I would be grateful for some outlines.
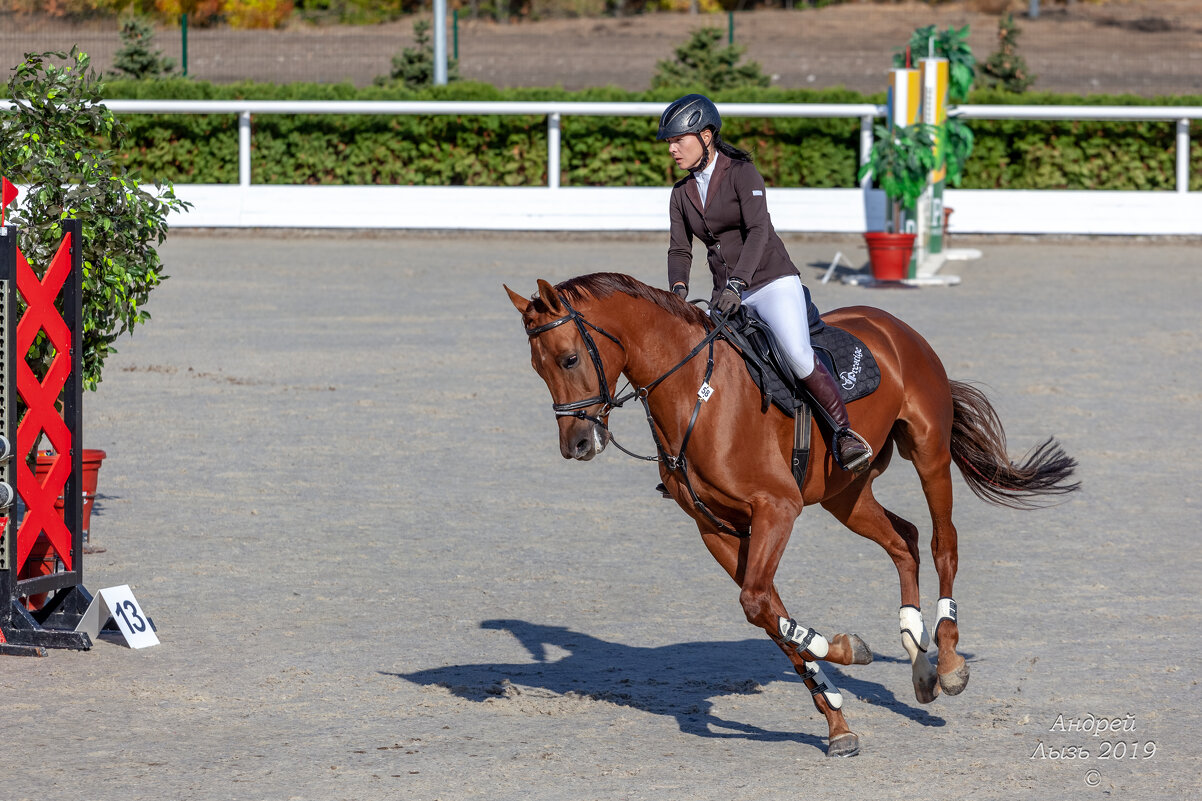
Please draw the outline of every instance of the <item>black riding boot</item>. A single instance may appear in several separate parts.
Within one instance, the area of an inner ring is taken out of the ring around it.
[[[823,363],[815,359],[814,371],[801,382],[817,403],[821,405],[835,424],[835,429],[832,439],[832,449],[841,468],[855,472],[861,472],[868,467],[872,459],[872,450],[861,437],[850,429],[848,414],[835,379]]]

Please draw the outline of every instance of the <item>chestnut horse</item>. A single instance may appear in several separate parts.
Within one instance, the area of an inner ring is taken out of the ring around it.
[[[948,379],[941,361],[923,337],[892,315],[872,307],[851,307],[828,312],[823,320],[855,335],[871,349],[882,372],[878,390],[848,405],[852,426],[871,446],[875,455],[869,469],[857,474],[844,471],[834,461],[822,436],[816,436],[804,487],[800,492],[790,465],[794,421],[773,406],[763,411],[760,392],[735,349],[713,336],[714,324],[704,312],[671,294],[621,274],[601,273],[571,279],[554,287],[539,279],[537,295],[529,300],[505,286],[530,340],[532,366],[550,388],[563,458],[591,460],[609,443],[608,414],[619,403],[637,396],[646,408],[666,490],[696,523],[708,550],[740,587],[740,601],[748,621],[765,630],[792,662],[829,725],[828,756],[849,756],[859,752],[859,737],[850,730],[842,711],[842,697],[820,668],[819,659],[842,665],[871,663],[872,651],[854,634],[823,635],[790,617],[774,585],[774,576],[796,519],[805,505],[820,504],[852,531],[881,545],[892,559],[900,577],[901,639],[910,657],[915,694],[921,703],[932,702],[939,693],[959,694],[968,682],[969,667],[956,651],[959,635],[952,589],[957,569],[957,532],[952,520],[952,462],[978,497],[1001,506],[1030,507],[1042,496],[1068,493],[1079,486],[1068,481],[1076,465],[1050,437],[1020,465],[1007,457],[1003,428],[984,394],[966,384]],[[918,530],[913,524],[879,505],[871,484],[889,465],[894,448],[917,469],[933,523],[932,553],[940,584],[933,639],[938,647],[937,670],[926,655],[931,639],[920,611]],[[635,390],[622,399],[611,393],[623,373]]]

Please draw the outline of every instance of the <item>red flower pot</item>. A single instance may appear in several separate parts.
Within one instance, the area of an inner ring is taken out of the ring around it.
[[[82,523],[84,543],[89,541],[90,517],[97,488],[99,467],[107,454],[104,450],[84,449],[82,456],[82,492],[83,498]],[[53,574],[59,570],[58,556],[44,534],[40,534],[18,577],[24,579]],[[39,482],[43,483],[56,457],[51,451],[39,451],[37,458],[35,473]],[[31,610],[38,610],[46,603],[48,593],[38,593],[27,598],[25,604]],[[65,497],[61,495],[57,498],[55,506],[61,516],[65,511]]]
[[[868,248],[873,277],[879,281],[899,281],[907,277],[916,235],[912,233],[899,234],[880,232],[866,232],[864,236]]]
[[[89,540],[90,518],[98,483],[98,471],[104,459],[107,455],[105,451],[97,449],[84,449],[82,453],[82,493],[83,497],[82,524],[85,543]],[[37,459],[36,474],[40,483],[44,480],[55,459],[55,454],[45,451],[39,451]],[[64,497],[60,495],[56,502],[56,509],[62,514],[65,504]]]

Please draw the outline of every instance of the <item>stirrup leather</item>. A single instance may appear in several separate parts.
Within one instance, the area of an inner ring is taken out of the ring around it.
[[[844,428],[834,434],[832,445],[832,454],[843,469],[855,473],[863,472],[871,463],[874,457],[872,447],[861,435],[849,428]],[[840,439],[846,436],[852,437],[865,448],[865,452],[848,464],[843,464],[839,446]]]

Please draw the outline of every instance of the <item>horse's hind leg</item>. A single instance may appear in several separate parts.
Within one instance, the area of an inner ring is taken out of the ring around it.
[[[958,567],[958,535],[952,520],[953,491],[951,473],[950,431],[933,425],[924,431],[909,423],[902,431],[902,438],[910,440],[903,452],[913,463],[918,473],[931,515],[933,532],[931,546],[935,566],[939,579],[939,598],[934,637],[938,647],[938,679],[942,689],[950,695],[956,695],[963,691],[969,679],[969,668],[962,656],[956,652],[959,636],[953,590],[954,581]]]
[[[766,543],[762,537],[739,538],[714,531],[707,523],[699,520],[698,524],[707,547],[718,562],[741,587],[740,600],[749,621],[764,629],[790,660],[810,691],[816,708],[825,717],[828,724],[828,756],[852,756],[859,752],[859,736],[851,731],[841,710],[843,697],[817,664],[818,656],[783,638],[780,632],[780,620],[790,620],[772,580],[789,532],[777,542]],[[823,652],[826,660],[836,657],[844,664],[871,662],[871,650],[855,635],[837,635],[828,643],[818,635],[810,647]]]
[[[929,638],[920,613],[918,531],[913,524],[881,506],[872,493],[871,484],[873,476],[884,469],[879,466],[863,475],[838,494],[824,501],[822,506],[852,531],[881,545],[893,561],[899,574],[901,602],[900,614],[902,642],[911,660],[913,684],[917,700],[923,704],[933,702],[939,693],[936,672],[926,654]],[[887,452],[877,458],[887,461]]]

